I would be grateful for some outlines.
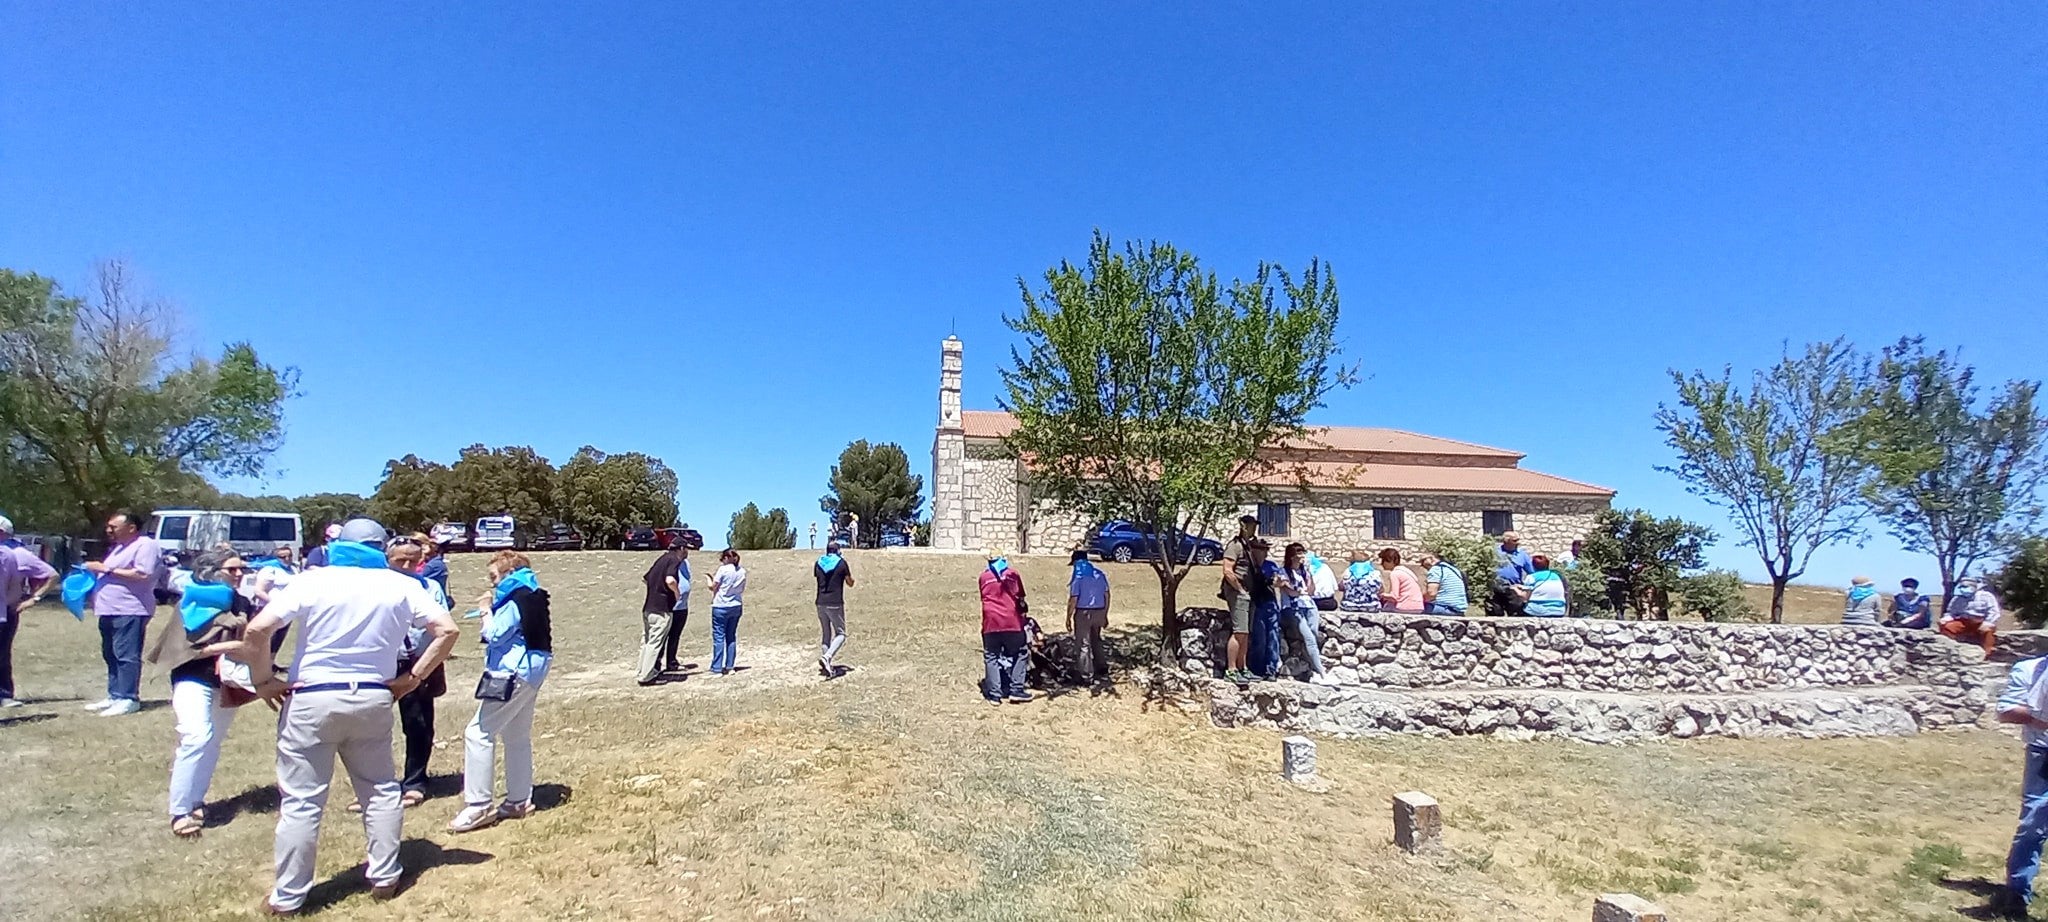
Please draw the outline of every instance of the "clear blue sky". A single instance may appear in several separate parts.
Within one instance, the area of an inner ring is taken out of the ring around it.
[[[1082,253],[1091,230],[1175,241],[1228,275],[1320,255],[1339,271],[1346,346],[1371,376],[1320,414],[1321,423],[1401,427],[1525,450],[1531,467],[1618,488],[1620,503],[1724,522],[1652,467],[1669,459],[1651,420],[1670,366],[1748,369],[1793,343],[1844,334],[1873,347],[1904,332],[1960,344],[1988,377],[2041,376],[2048,248],[2048,8],[2040,4],[1470,4],[1014,5],[562,4],[82,4],[21,2],[0,11],[0,264],[81,281],[96,257],[126,256],[187,309],[195,345],[249,337],[269,360],[302,368],[305,396],[289,406],[289,438],[263,491],[373,490],[385,459],[410,452],[449,461],[464,444],[529,443],[558,463],[583,444],[658,454],[679,471],[684,518],[716,534],[741,502],[783,505],[808,523],[836,452],[851,438],[899,441],[925,465],[933,422],[938,341],[954,326],[968,345],[967,403],[993,407],[1017,278]],[[1822,555],[1811,578],[1933,576],[1932,565],[1884,541]],[[1715,558],[1758,576],[1755,556],[1725,539]]]

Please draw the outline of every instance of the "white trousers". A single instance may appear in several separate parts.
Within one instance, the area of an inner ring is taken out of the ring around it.
[[[174,818],[186,815],[203,806],[218,759],[236,710],[219,705],[219,689],[201,682],[177,680],[172,686],[170,703],[175,719],[178,743],[171,767],[168,805],[169,815]]]
[[[518,803],[531,800],[533,788],[532,728],[539,686],[520,682],[509,701],[480,700],[477,712],[465,730],[464,798],[467,805],[480,806],[492,803],[496,757],[503,755],[506,802]]]
[[[338,756],[348,772],[363,812],[368,858],[365,876],[373,887],[396,883],[402,874],[399,858],[403,811],[392,746],[393,728],[393,695],[382,689],[300,692],[289,697],[279,716],[277,767],[280,802],[274,854],[278,879],[269,901],[281,910],[301,908],[313,883],[319,829]]]

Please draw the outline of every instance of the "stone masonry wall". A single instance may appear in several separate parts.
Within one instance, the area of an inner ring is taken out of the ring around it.
[[[2003,679],[2003,666],[1984,663],[1981,651],[1929,632],[1836,626],[1742,625],[1566,619],[1447,618],[1390,614],[1324,613],[1319,647],[1332,684],[1255,682],[1245,690],[1219,680],[1228,617],[1213,609],[1188,609],[1182,614],[1182,665],[1191,695],[1208,698],[1212,718],[1220,725],[1315,731],[1341,736],[1401,732],[1565,736],[1602,741],[1653,736],[1892,735],[1982,723]],[[1284,674],[1307,675],[1300,639],[1288,630]]]

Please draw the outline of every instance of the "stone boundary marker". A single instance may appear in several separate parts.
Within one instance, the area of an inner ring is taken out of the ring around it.
[[[1303,786],[1313,786],[1319,781],[1315,741],[1303,735],[1294,735],[1282,739],[1282,775],[1287,780]]]
[[[1442,821],[1440,807],[1436,799],[1418,790],[1396,794],[1393,801],[1394,836],[1396,845],[1411,853],[1435,853],[1442,849]]]
[[[1657,905],[1632,894],[1603,894],[1596,899],[1592,916],[1593,922],[1667,922],[1667,915]]]

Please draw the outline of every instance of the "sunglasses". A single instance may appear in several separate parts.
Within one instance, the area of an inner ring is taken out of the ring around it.
[[[422,542],[416,539],[409,537],[398,537],[393,539],[389,542],[394,546],[422,546]]]

